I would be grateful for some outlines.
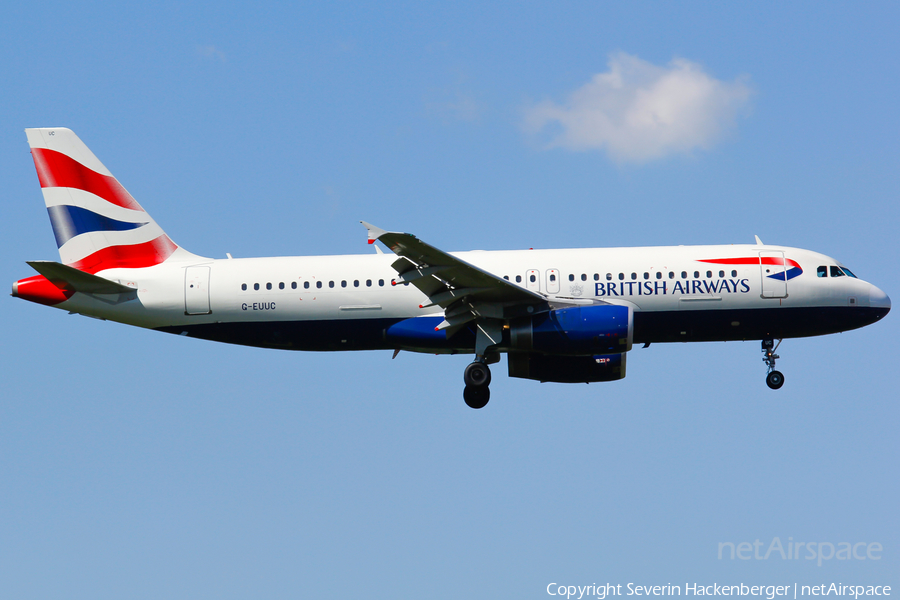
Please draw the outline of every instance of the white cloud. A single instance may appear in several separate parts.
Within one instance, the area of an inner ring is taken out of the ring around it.
[[[594,75],[588,83],[573,92],[563,105],[545,101],[526,109],[524,127],[529,133],[550,135],[549,147],[560,147],[577,151],[603,149],[617,162],[644,162],[673,154],[712,147],[735,123],[736,117],[748,107],[751,90],[745,78],[739,78],[732,82],[720,81],[705,73],[700,65],[677,57],[664,67],[654,65],[635,56],[619,53],[611,56],[608,63],[609,71]]]

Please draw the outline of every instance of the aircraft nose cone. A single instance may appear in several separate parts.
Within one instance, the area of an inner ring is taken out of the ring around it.
[[[869,294],[870,307],[885,309],[884,315],[888,313],[891,307],[891,302],[889,297],[880,289],[874,286],[871,286]]]

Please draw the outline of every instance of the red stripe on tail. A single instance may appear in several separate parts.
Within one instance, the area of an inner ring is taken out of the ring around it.
[[[104,175],[92,170],[66,155],[53,150],[42,148],[34,148],[31,152],[39,179],[42,188],[51,187],[63,187],[74,188],[86,191],[102,198],[115,205],[134,210],[143,210],[137,202],[114,177]]]
[[[121,245],[108,247],[91,254],[69,266],[91,274],[95,274],[100,271],[115,268],[141,268],[153,266],[162,263],[177,249],[177,245],[169,239],[165,234],[155,239],[145,243],[132,245]]]

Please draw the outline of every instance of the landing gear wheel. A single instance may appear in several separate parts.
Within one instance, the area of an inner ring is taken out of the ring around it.
[[[468,406],[474,409],[479,409],[484,407],[488,402],[490,398],[490,393],[489,386],[491,379],[491,373],[486,363],[482,360],[476,360],[468,365],[464,372],[464,379],[465,385],[463,397]]]
[[[776,370],[769,373],[766,378],[766,382],[769,387],[774,390],[781,388],[784,383],[784,377],[782,373]]]
[[[464,371],[464,382],[467,387],[482,387],[486,388],[491,382],[491,375],[490,370],[486,364],[482,362],[476,361],[469,364]]]
[[[477,409],[481,409],[489,402],[490,396],[490,389],[486,386],[465,386],[463,395],[465,402],[470,408]]]
[[[763,362],[768,366],[768,374],[766,378],[766,382],[769,388],[775,390],[781,388],[784,382],[784,378],[783,374],[775,369],[776,359],[781,358],[775,352],[782,341],[780,339],[776,345],[774,340],[770,338],[762,340],[761,349],[764,355]]]

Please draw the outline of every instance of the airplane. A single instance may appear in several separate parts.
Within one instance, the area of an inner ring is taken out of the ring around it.
[[[506,353],[509,377],[561,383],[604,382],[625,378],[627,353],[637,344],[716,341],[761,340],[767,386],[778,390],[785,378],[775,367],[780,340],[848,331],[880,321],[891,309],[890,297],[834,259],[809,250],[762,244],[697,246],[445,252],[410,234],[387,231],[364,222],[370,244],[380,242],[391,251],[357,255],[217,259],[194,255],[174,242],[72,131],[64,128],[25,129],[61,260],[27,262],[39,274],[19,280],[12,285],[12,296],[79,314],[189,337],[264,348],[313,351],[384,350],[475,355],[464,371],[464,402],[473,409],[483,408],[490,399],[491,368]]]

